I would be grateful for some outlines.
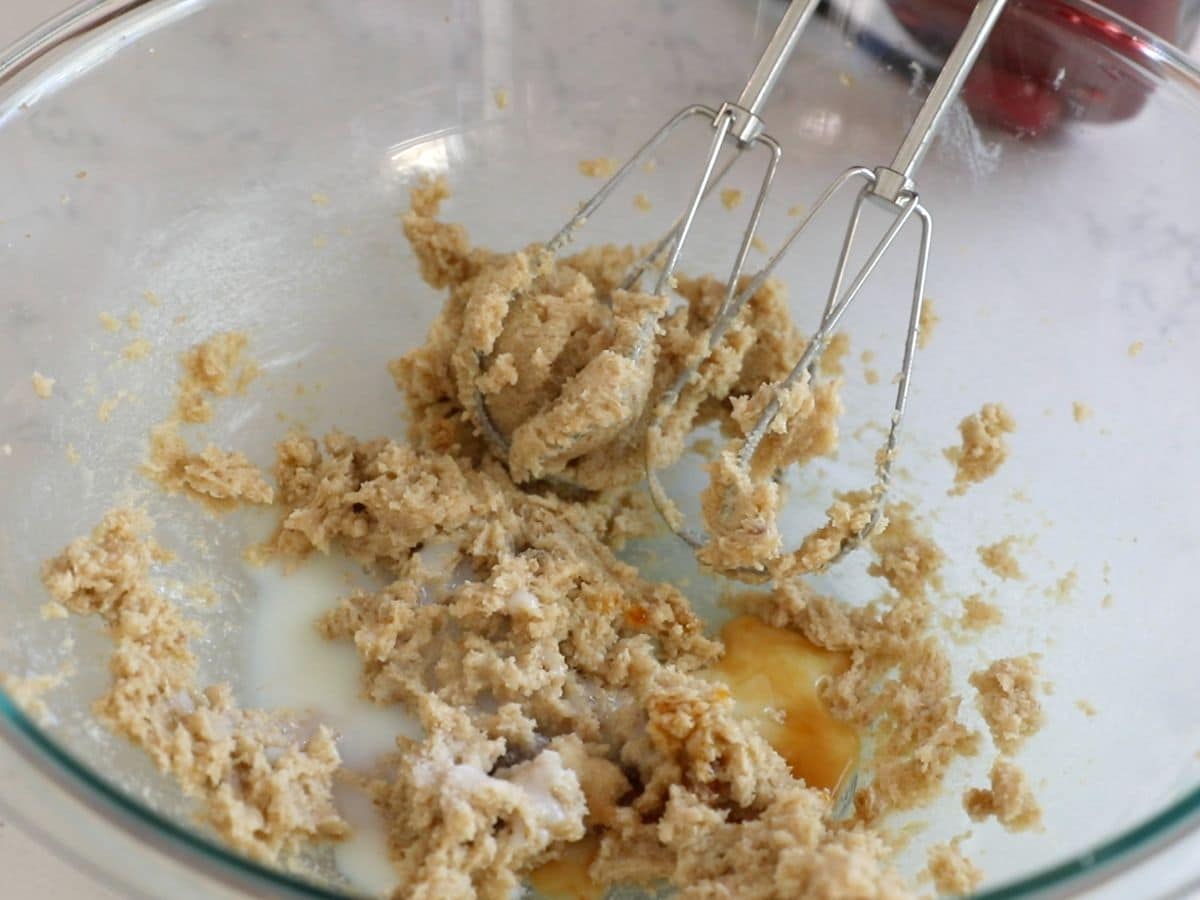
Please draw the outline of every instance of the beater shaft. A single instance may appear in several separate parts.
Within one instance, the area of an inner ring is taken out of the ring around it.
[[[902,177],[878,181],[873,191],[874,195],[896,202],[900,192],[911,186],[912,180],[930,147],[945,113],[956,99],[972,69],[995,23],[1005,6],[1007,0],[984,0],[977,4],[903,141],[886,171]]]
[[[781,396],[800,379],[812,377],[816,362],[846,312],[906,224],[915,216],[922,227],[903,355],[892,414],[884,446],[876,459],[876,476],[869,519],[861,529],[844,542],[839,552],[826,564],[835,562],[867,538],[878,525],[905,410],[919,331],[932,230],[932,216],[921,203],[913,180],[944,116],[962,88],[1007,0],[980,0],[889,165],[872,168],[857,166],[847,169],[829,185],[763,268],[722,308],[709,332],[708,347],[713,350],[751,297],[755,295],[798,239],[838,193],[855,181],[863,181],[854,201],[820,321],[799,360],[778,386],[774,396],[743,439],[736,455],[739,466],[746,469],[781,408]],[[891,222],[843,290],[866,199],[875,201],[894,216]],[[652,448],[647,447],[648,482],[653,500],[674,532],[695,549],[706,546],[708,535],[685,526],[652,465]],[[658,407],[652,431],[660,425],[686,385],[696,376],[696,365],[684,370]],[[761,571],[729,574],[761,577]]]

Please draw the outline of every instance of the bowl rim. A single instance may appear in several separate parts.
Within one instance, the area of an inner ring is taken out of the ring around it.
[[[92,812],[195,871],[241,889],[268,888],[294,896],[332,900],[349,900],[362,895],[320,884],[242,856],[224,844],[146,806],[63,747],[27,715],[0,686],[0,738],[22,758]],[[1051,895],[1064,896],[1108,882],[1200,830],[1200,788],[1200,783],[1152,816],[1062,861],[973,895],[978,900],[1003,900]],[[23,72],[72,42],[146,7],[176,5],[190,0],[80,0],[0,51],[0,99]],[[1055,0],[1058,5],[1078,11],[1119,30],[1137,43],[1160,77],[1169,71],[1200,103],[1200,65],[1176,47],[1091,0]]]

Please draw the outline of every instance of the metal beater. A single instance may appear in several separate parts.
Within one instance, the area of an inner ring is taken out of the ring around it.
[[[879,523],[905,407],[919,328],[933,217],[921,203],[913,180],[946,111],[956,98],[1007,0],[980,0],[890,165],[871,168],[857,165],[846,170],[829,185],[779,249],[740,292],[738,286],[783,150],[766,132],[761,113],[800,34],[819,4],[819,0],[793,0],[736,102],[726,102],[716,109],[697,103],[680,110],[646,141],[546,244],[547,251],[556,255],[629,174],[684,122],[697,116],[710,120],[713,132],[708,155],[685,211],[654,248],[632,267],[621,287],[632,288],[650,267],[660,266],[653,293],[661,296],[668,288],[700,206],[745,151],[762,146],[768,153],[767,165],[727,282],[724,299],[709,331],[707,345],[710,352],[791,247],[835,196],[852,184],[861,180],[820,322],[799,359],[740,446],[736,461],[745,470],[780,409],[779,395],[801,378],[810,378],[819,356],[844,314],[902,229],[915,215],[921,226],[916,274],[897,393],[886,441],[877,459],[869,521],[845,542],[832,563],[861,543]],[[893,215],[893,220],[843,291],[864,202],[869,199]],[[647,477],[654,502],[673,531],[694,548],[704,548],[709,538],[704,532],[686,527],[655,471],[651,441],[647,441]],[[509,456],[510,442],[491,417],[484,395],[476,390],[475,419],[486,439],[501,458]],[[688,367],[658,401],[650,434],[660,427],[698,371],[702,359]],[[630,356],[637,361],[652,340],[659,319],[649,316],[642,322]],[[722,150],[731,145],[737,153],[718,167]],[[761,571],[727,574],[761,577]],[[478,355],[479,369],[485,369],[486,355]]]
[[[673,116],[630,158],[611,177],[546,244],[546,251],[556,255],[633,170],[685,121],[698,117],[710,120],[713,132],[709,152],[686,210],[653,249],[632,267],[621,287],[627,290],[633,287],[651,266],[661,263],[653,293],[661,296],[670,285],[684,245],[703,200],[715,189],[736,161],[748,150],[762,146],[769,152],[762,181],[734,262],[722,308],[729,306],[741,274],[783,150],[766,132],[760,115],[803,29],[819,6],[819,0],[793,0],[752,72],[737,102],[726,102],[716,109],[700,104],[688,105]],[[509,455],[510,441],[493,420],[483,394],[476,390],[475,419],[493,450],[503,459]],[[648,317],[642,322],[630,356],[636,361],[652,341],[658,318]],[[736,154],[718,168],[718,159],[726,146],[731,144]],[[479,367],[483,369],[487,360],[480,358]]]
[[[876,481],[872,488],[870,515],[865,525],[843,542],[840,551],[827,564],[835,563],[871,535],[880,520],[905,407],[918,335],[932,228],[932,214],[922,205],[913,179],[932,142],[942,118],[958,94],[1007,0],[980,0],[890,164],[872,169],[857,165],[846,170],[829,185],[779,249],[732,301],[723,306],[709,333],[708,347],[715,348],[748,301],[762,286],[783,257],[832,199],[851,183],[862,182],[855,199],[820,323],[799,359],[738,448],[737,464],[745,470],[780,409],[779,396],[801,378],[810,378],[819,356],[845,313],[902,229],[915,215],[921,227],[917,264],[904,351],[887,439],[876,457]],[[894,218],[847,286],[843,287],[864,204],[871,199]],[[647,445],[647,479],[655,503],[672,530],[695,549],[706,546],[707,534],[684,526],[677,508],[667,494],[651,463],[650,441]],[[697,366],[689,367],[659,402],[651,434],[660,425],[686,385],[695,377]],[[760,577],[763,572],[729,573]]]

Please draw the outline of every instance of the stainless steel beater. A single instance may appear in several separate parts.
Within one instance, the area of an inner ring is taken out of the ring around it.
[[[766,132],[761,113],[803,29],[819,5],[819,0],[793,0],[752,72],[737,102],[726,102],[716,109],[697,103],[681,109],[644,143],[545,245],[548,252],[556,255],[572,238],[574,234],[641,162],[684,122],[697,117],[710,120],[713,132],[709,152],[686,209],[655,247],[632,267],[621,287],[631,289],[652,265],[662,264],[652,293],[661,295],[667,290],[700,206],[745,151],[762,146],[769,152],[762,181],[734,262],[722,308],[729,307],[743,268],[783,150]],[[475,391],[475,419],[488,442],[501,458],[507,458],[511,442],[491,417],[483,392]],[[640,326],[630,357],[639,359],[653,339],[658,317],[648,315]],[[718,167],[721,152],[730,144],[737,153]],[[486,357],[478,358],[479,370],[485,369]]]
[[[862,182],[855,199],[820,323],[793,369],[778,386],[774,396],[737,449],[737,465],[748,470],[751,459],[781,408],[780,395],[802,378],[811,378],[818,357],[845,313],[902,229],[915,216],[921,224],[920,242],[906,338],[894,406],[885,444],[876,457],[876,476],[868,521],[845,541],[830,563],[835,562],[866,539],[879,524],[906,402],[918,334],[932,229],[932,216],[922,204],[913,180],[943,117],[958,94],[1007,0],[980,0],[890,164],[872,169],[860,166],[848,168],[829,185],[780,248],[737,296],[723,306],[709,333],[708,349],[715,348],[750,298],[758,291],[791,247],[835,196],[852,183]],[[847,269],[866,200],[880,206],[894,218],[845,289]],[[654,502],[674,532],[696,549],[706,546],[708,534],[684,526],[679,510],[668,496],[653,466],[652,440],[647,442],[647,476]],[[687,368],[659,402],[651,432],[652,436],[678,401],[681,392],[695,377],[698,365]],[[737,284],[736,270],[730,289]],[[762,571],[745,573],[761,577]]]

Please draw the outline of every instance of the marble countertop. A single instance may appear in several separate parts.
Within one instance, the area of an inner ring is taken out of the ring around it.
[[[58,900],[62,898],[91,898],[95,900],[118,900],[118,895],[110,891],[86,874],[79,871],[21,830],[17,824],[0,817],[0,871],[4,872],[4,884],[0,894],[18,900],[37,897],[41,900]],[[68,0],[0,0],[0,46],[6,46],[42,22],[66,8]],[[0,769],[0,784],[19,777],[19,773]]]
[[[5,872],[5,884],[0,893],[15,900],[38,898],[45,900],[86,897],[95,900],[117,900],[117,895],[106,889],[86,874],[79,872],[24,832],[17,824],[0,818],[0,871]],[[65,7],[64,0],[0,0],[0,45],[7,45]],[[0,785],[20,774],[0,770]]]

